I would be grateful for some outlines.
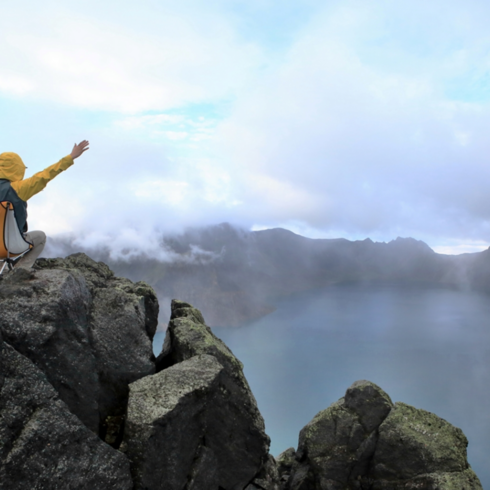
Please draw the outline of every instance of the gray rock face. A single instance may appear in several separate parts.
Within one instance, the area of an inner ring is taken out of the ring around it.
[[[280,478],[278,470],[278,465],[276,461],[272,455],[268,455],[268,458],[262,467],[260,471],[255,477],[251,483],[244,490],[279,490],[282,488],[281,485]]]
[[[219,378],[224,367],[212,356],[197,356],[169,368],[155,375],[144,378],[131,384],[124,443],[122,448],[132,462],[133,476],[136,489],[162,489],[175,490],[184,488],[207,489],[218,489],[220,477],[217,458],[212,448],[211,440],[219,436],[212,431],[213,406],[226,402],[221,395]],[[234,437],[231,432],[227,437]]]
[[[269,439],[264,430],[264,423],[243,373],[241,364],[223,342],[216,338],[205,324],[200,312],[186,303],[173,300],[172,305],[172,316],[163,353],[158,362],[160,372],[131,384],[125,435],[124,448],[133,463],[133,475],[138,489],[179,489],[184,488],[243,490],[254,478],[268,460]]]
[[[290,447],[284,451],[278,456],[277,461],[277,465],[278,475],[280,479],[281,484],[287,483],[290,478],[291,472],[293,468],[297,466],[296,461],[296,452],[294,448]]]
[[[65,403],[60,400],[56,391],[49,383],[43,373],[30,361],[5,343],[1,352],[3,371],[3,383],[0,393],[0,488],[7,490],[57,489],[98,490],[128,490],[133,488],[127,459],[120,453],[102,441],[94,434],[71,413]]]
[[[369,433],[376,429],[380,425],[390,412],[393,404],[389,396],[379,387],[373,383],[365,380],[361,380],[353,383],[347,390],[344,400],[346,409],[350,410],[356,414],[365,431]]]
[[[315,482],[321,488],[338,484],[345,485],[350,480],[354,480],[367,473],[370,460],[374,452],[377,436],[373,426],[376,419],[379,425],[387,414],[392,404],[390,399],[382,390],[371,383],[366,381],[357,383],[348,389],[345,397],[316,415],[312,421],[304,427],[300,433],[297,455],[299,459],[307,461],[308,470],[305,477],[309,481]]]
[[[393,408],[388,416],[379,428],[379,437],[372,463],[372,477],[378,481],[378,488],[384,488],[394,480],[413,480],[414,484],[421,481],[438,483],[445,482],[449,485],[444,488],[451,488],[449,484],[455,485],[459,482],[465,482],[467,489],[482,488],[467,461],[466,449],[468,442],[463,432],[435,414],[398,402]]]
[[[141,490],[333,490],[360,489],[381,490],[481,490],[481,484],[466,460],[467,439],[460,430],[433,414],[402,403],[393,404],[386,392],[369,381],[358,381],[349,388],[344,397],[319,414],[301,431],[298,449],[289,448],[276,460],[268,454],[269,440],[264,431],[264,424],[239,362],[227,346],[211,332],[200,312],[184,301],[172,301],[172,315],[161,356],[155,361],[151,344],[157,322],[158,304],[151,287],[115,277],[105,264],[97,263],[80,253],[64,259],[38,260],[36,271],[17,270],[0,279],[0,489],[19,490],[103,489],[126,490]],[[115,450],[124,435],[121,451]]]
[[[389,397],[381,388],[368,381],[357,381],[347,391],[345,397],[319,413],[301,430],[297,454],[290,451],[281,455],[279,470],[284,475],[289,474],[286,487],[290,490],[332,490],[369,488],[374,490],[421,489],[459,489],[476,490],[482,488],[478,479],[469,466],[466,455],[467,440],[461,430],[433,414],[399,402],[393,405]],[[296,461],[291,462],[293,455]]]
[[[0,284],[0,326],[5,340],[25,356],[29,358],[44,372],[63,400],[78,417],[96,433],[99,426],[98,399],[100,391],[95,356],[90,345],[90,332],[88,326],[90,303],[90,296],[81,274],[58,270],[32,273],[19,269],[8,275]]]
[[[83,254],[76,254],[64,259],[41,259],[36,262],[36,271],[15,270],[0,282],[0,327],[4,340],[34,362],[45,374],[61,398],[86,426],[117,444],[118,430],[126,408],[128,383],[154,372],[154,359],[151,343],[157,325],[158,305],[154,292],[144,283],[133,284],[129,280],[116,278],[105,264],[95,262]],[[105,434],[112,423],[111,434]]]

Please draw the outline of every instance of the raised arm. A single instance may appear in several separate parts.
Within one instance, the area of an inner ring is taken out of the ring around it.
[[[88,148],[89,142],[85,140],[79,144],[75,144],[71,154],[65,157],[55,164],[50,166],[44,170],[35,174],[31,177],[18,182],[12,182],[12,186],[22,200],[26,201],[44,189],[49,181],[68,168],[74,163],[74,159],[77,158],[90,148]]]

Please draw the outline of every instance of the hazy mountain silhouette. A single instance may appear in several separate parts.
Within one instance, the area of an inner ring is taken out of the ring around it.
[[[168,251],[173,260],[164,262],[143,255],[127,260],[112,260],[108,250],[89,250],[91,256],[108,263],[115,273],[133,280],[144,280],[155,289],[159,297],[162,311],[161,320],[167,322],[170,311],[170,299],[176,298],[189,302],[202,310],[208,324],[215,326],[234,326],[265,315],[274,310],[276,300],[293,293],[326,286],[333,283],[362,281],[369,282],[425,283],[453,287],[490,291],[490,251],[455,256],[436,254],[426,243],[410,238],[398,238],[387,243],[376,243],[369,239],[354,241],[343,239],[310,239],[281,228],[249,232],[224,224],[188,230],[182,234],[162,237],[161,246]],[[65,255],[78,251],[85,251],[68,240],[53,239],[51,248]]]

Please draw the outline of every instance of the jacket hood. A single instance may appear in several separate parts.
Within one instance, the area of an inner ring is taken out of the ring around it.
[[[11,152],[6,152],[1,154],[0,155],[0,179],[5,179],[11,182],[15,182],[23,180],[25,173],[26,166],[24,164],[20,156],[15,153]]]

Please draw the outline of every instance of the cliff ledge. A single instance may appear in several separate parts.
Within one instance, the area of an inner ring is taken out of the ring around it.
[[[115,277],[107,266],[79,253],[63,259],[40,259],[31,273],[18,269],[0,279],[0,490],[54,489],[221,490],[452,489],[480,490],[482,486],[466,460],[467,439],[461,431],[436,415],[392,400],[381,388],[368,381],[358,381],[347,389],[345,396],[315,416],[300,432],[298,449],[289,448],[275,460],[268,452],[270,442],[254,397],[243,374],[243,366],[226,345],[212,333],[199,310],[182,301],[172,300],[172,314],[162,352],[156,359],[151,351],[159,309],[154,291],[146,284]]]

